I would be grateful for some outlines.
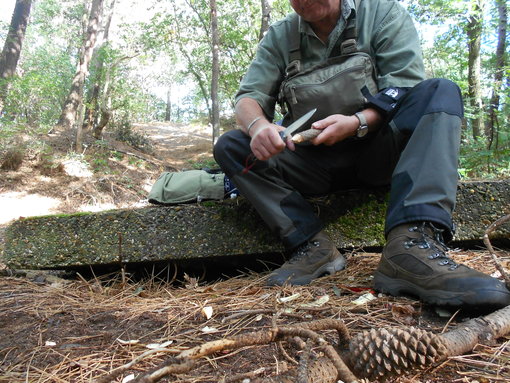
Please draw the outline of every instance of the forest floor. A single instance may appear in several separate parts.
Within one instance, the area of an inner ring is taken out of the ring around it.
[[[435,308],[407,298],[379,295],[370,290],[373,273],[380,254],[359,250],[346,252],[347,269],[334,276],[322,278],[307,286],[265,288],[266,271],[241,271],[234,277],[208,281],[186,274],[173,278],[174,270],[158,270],[141,279],[119,272],[107,274],[61,273],[9,270],[0,263],[0,334],[0,382],[127,382],[173,360],[176,355],[209,341],[222,339],[249,332],[284,326],[298,326],[304,322],[327,319],[343,321],[352,335],[374,328],[407,327],[413,326],[435,333],[449,331],[466,320],[486,313]],[[60,135],[39,137],[37,143],[21,144],[22,160],[17,170],[0,170],[0,233],[12,220],[27,216],[145,206],[148,191],[161,172],[213,166],[211,137],[207,127],[188,125],[148,124],[135,127],[148,139],[143,151],[109,137],[102,142],[89,141],[82,155],[71,154],[72,140]],[[197,360],[193,368],[185,372],[162,378],[162,382],[210,383],[217,382],[246,382],[294,369],[302,354],[320,355],[321,351],[315,346],[309,351],[299,351],[287,341],[258,345],[247,345],[235,350],[222,349]],[[420,370],[405,369],[399,378],[383,378],[379,382],[510,382],[510,335],[484,345],[477,345],[471,354],[453,357]],[[490,254],[481,247],[477,249],[456,249],[451,252],[453,259],[490,274],[495,273]],[[498,254],[503,265],[510,269],[510,249],[500,249]],[[320,332],[328,343],[335,343],[334,330]],[[107,375],[124,366],[116,377]]]

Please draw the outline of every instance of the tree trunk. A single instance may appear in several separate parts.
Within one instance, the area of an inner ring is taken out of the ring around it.
[[[136,54],[132,56],[125,56],[119,58],[107,68],[106,72],[102,86],[102,90],[100,94],[100,99],[98,103],[99,104],[100,116],[98,123],[94,126],[93,133],[94,138],[101,139],[103,130],[109,121],[113,113],[111,105],[111,99],[110,94],[111,88],[112,74],[115,68],[122,62],[130,59],[138,55]]]
[[[210,0],[211,25],[212,43],[212,66],[211,89],[212,113],[212,128],[213,146],[219,136],[219,100],[218,89],[220,68],[219,57],[219,34],[217,21],[217,13],[216,0]]]
[[[508,16],[507,0],[495,0],[496,6],[498,10],[499,19],[498,22],[498,41],[496,51],[496,64],[494,74],[494,79],[492,93],[488,113],[488,118],[486,126],[486,135],[488,138],[488,148],[491,149],[495,137],[498,133],[495,128],[497,121],[497,112],[500,106],[500,95],[505,67],[506,62],[505,57]]]
[[[91,131],[97,123],[99,123],[100,108],[99,101],[99,97],[103,83],[104,59],[100,54],[102,48],[106,46],[109,42],[109,31],[114,11],[116,0],[112,0],[109,6],[109,12],[103,30],[103,37],[101,46],[94,49],[93,57],[95,57],[95,75],[95,81],[87,103],[86,116],[86,126],[83,127],[90,131]]]
[[[103,4],[103,0],[93,0],[91,7],[86,34],[76,73],[73,79],[70,91],[65,103],[59,120],[58,125],[62,130],[71,130],[75,123],[79,107],[83,100],[83,92],[85,79],[87,75],[89,65],[98,34]],[[77,134],[76,149],[81,151],[81,144],[80,140],[82,128],[79,125]]]
[[[269,28],[269,25],[271,8],[268,0],[261,0],[261,7],[262,17],[260,30],[259,35],[259,41],[262,40],[262,39]]]
[[[31,9],[32,0],[16,0],[15,6],[8,32],[0,58],[0,112],[1,112],[7,89],[7,79],[14,76],[19,59]]]
[[[172,106],[171,99],[171,86],[170,84],[167,93],[167,100],[165,114],[165,121],[171,121],[171,110]]]
[[[483,24],[483,16],[484,0],[471,0],[471,11],[468,17],[468,22],[466,31],[468,39],[468,86],[469,102],[471,111],[474,116],[471,120],[473,137],[476,140],[484,133],[481,114],[482,110],[481,85],[480,80],[480,68],[481,60],[480,55],[482,30]]]

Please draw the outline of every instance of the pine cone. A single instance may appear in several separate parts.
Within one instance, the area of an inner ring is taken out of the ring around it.
[[[375,379],[390,375],[401,374],[403,369],[408,370],[414,368],[420,368],[445,358],[447,354],[446,348],[441,338],[437,334],[411,327],[405,330],[396,328],[390,329],[373,329],[359,334],[351,339],[350,346],[351,365],[356,376]]]

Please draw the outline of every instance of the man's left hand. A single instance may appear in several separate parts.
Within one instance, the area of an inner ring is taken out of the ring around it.
[[[355,116],[349,116],[340,114],[336,114],[327,117],[327,118],[314,122],[311,127],[315,129],[323,130],[318,136],[310,141],[314,145],[324,144],[329,146],[341,141],[354,135],[359,125],[359,119]]]

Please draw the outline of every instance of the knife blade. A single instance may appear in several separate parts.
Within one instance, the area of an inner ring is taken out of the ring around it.
[[[280,135],[283,141],[285,142],[288,136],[289,137],[290,136],[307,122],[313,115],[317,110],[317,108],[314,108],[299,118],[287,127],[286,126],[285,130],[279,132]]]

